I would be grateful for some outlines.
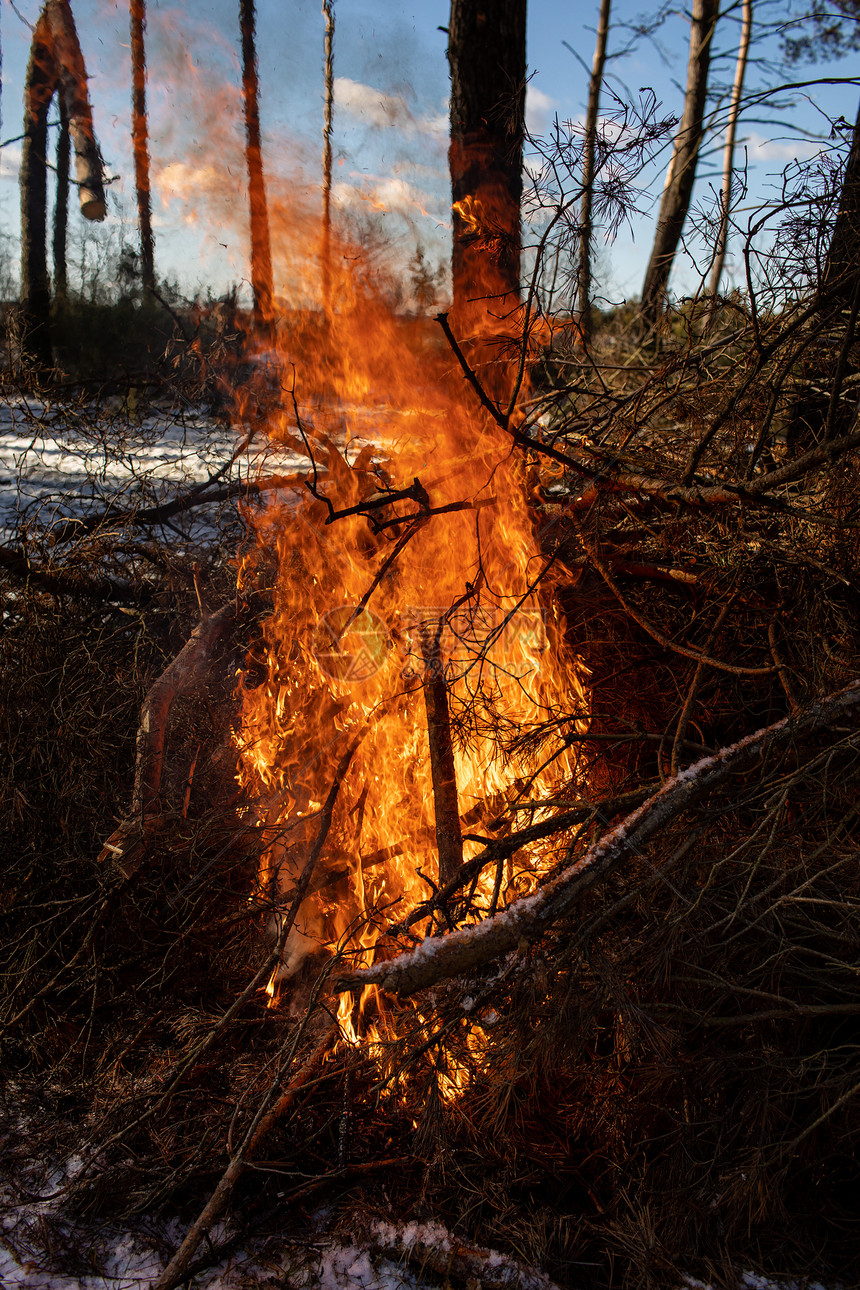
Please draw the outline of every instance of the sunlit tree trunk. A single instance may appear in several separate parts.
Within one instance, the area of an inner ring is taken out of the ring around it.
[[[577,307],[580,330],[585,341],[590,340],[592,329],[592,280],[591,265],[593,230],[592,210],[598,116],[606,57],[610,16],[611,0],[601,0],[596,42],[590,84],[583,147],[583,189],[580,208],[579,243],[577,274]]]
[[[48,19],[58,90],[61,95],[75,157],[75,169],[80,209],[86,219],[100,221],[106,216],[106,202],[103,179],[103,167],[95,137],[88,91],[87,74],[70,6],[67,0],[47,0],[44,11]]]
[[[47,115],[52,96],[57,89],[62,102],[61,113],[66,122],[75,156],[80,209],[86,218],[100,221],[106,213],[101,161],[95,139],[88,96],[86,72],[68,0],[47,0],[35,26],[25,83],[25,105],[20,176],[21,202],[21,308],[23,353],[30,361],[45,367],[51,364],[50,293],[47,265]]]
[[[324,311],[328,314],[331,308],[331,212],[333,111],[334,89],[334,0],[323,0],[323,12],[325,19],[325,94],[323,136],[324,140],[323,157],[321,273],[322,280],[322,298]]]
[[[141,251],[141,280],[145,292],[151,293],[155,291],[154,246],[151,211],[150,166],[146,96],[145,26],[146,22],[145,0],[130,0],[130,26],[132,69],[132,133],[135,168],[135,179]]]
[[[251,252],[251,276],[254,301],[254,325],[263,332],[271,329],[274,317],[273,298],[273,277],[269,220],[262,160],[258,99],[258,84],[255,25],[256,21],[254,0],[240,0],[240,22],[242,46],[243,90],[246,137],[246,155],[249,186]]]
[[[448,53],[451,78],[451,134],[449,154],[453,211],[453,316],[460,331],[481,330],[509,313],[519,302],[521,241],[520,220],[525,89],[526,0],[451,0]]]
[[[752,0],[743,0],[741,33],[732,92],[730,101],[723,160],[723,179],[720,199],[721,213],[709,286],[709,293],[714,309],[724,266],[727,246],[729,219],[732,201],[735,142],[745,75],[748,59],[752,28],[753,8]]]
[[[655,326],[663,306],[669,277],[690,205],[702,137],[713,36],[719,9],[719,0],[693,0],[687,82],[684,109],[665,183],[655,237],[642,291],[641,314],[645,327],[650,330]]]
[[[67,289],[67,243],[68,209],[71,149],[71,143],[64,103],[60,101],[60,126],[56,154],[56,189],[53,240],[53,282],[55,298],[65,297]]]

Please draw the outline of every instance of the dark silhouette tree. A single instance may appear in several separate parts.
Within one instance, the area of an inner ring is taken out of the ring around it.
[[[132,133],[135,168],[135,181],[141,249],[141,280],[145,293],[153,293],[155,289],[154,246],[151,210],[150,165],[146,95],[145,29],[146,21],[146,0],[130,0],[130,26],[132,69]]]
[[[860,109],[852,131],[852,142],[843,177],[840,198],[821,284],[822,295],[841,308],[852,307],[860,289]]]
[[[59,109],[60,118],[56,152],[56,186],[53,243],[53,281],[55,298],[65,297],[67,290],[67,244],[68,210],[71,152],[71,142],[67,115],[63,101],[60,98]]]
[[[251,254],[251,274],[254,304],[254,324],[260,332],[270,331],[274,320],[272,259],[268,209],[262,159],[258,98],[258,80],[256,46],[256,17],[254,0],[240,0],[240,24],[242,49],[243,93],[246,136],[246,154],[249,188]]]
[[[646,329],[653,330],[661,312],[672,267],[690,205],[704,128],[704,116],[714,32],[719,10],[719,0],[693,0],[686,93],[683,114],[676,137],[662,197],[655,236],[642,290],[641,317]]]
[[[481,330],[489,315],[502,319],[519,301],[521,242],[520,219],[526,63],[526,0],[451,0],[448,55],[451,79],[451,132],[449,154],[453,212],[453,316],[461,331]]]
[[[24,355],[41,367],[51,365],[50,316],[50,292],[46,256],[47,224],[47,120],[49,106],[55,92],[59,93],[76,162],[76,175],[81,213],[89,220],[102,220],[106,212],[101,160],[95,138],[88,95],[86,70],[68,0],[47,0],[35,26],[25,83],[25,106],[20,175],[21,201],[21,298],[22,344]]]

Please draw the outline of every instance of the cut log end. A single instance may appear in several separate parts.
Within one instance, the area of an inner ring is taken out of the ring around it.
[[[98,195],[81,188],[80,193],[80,209],[83,216],[89,221],[100,222],[106,218],[107,210],[106,202],[103,196]]]

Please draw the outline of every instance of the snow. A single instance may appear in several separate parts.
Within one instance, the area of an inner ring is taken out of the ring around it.
[[[846,1290],[843,1286],[833,1283],[828,1286],[818,1281],[799,1280],[783,1277],[774,1277],[764,1276],[747,1270],[741,1273],[737,1285],[737,1290]],[[717,1290],[714,1286],[689,1275],[684,1275],[680,1290]]]
[[[36,525],[42,528],[67,518],[98,514],[113,502],[123,509],[159,504],[205,481],[229,462],[241,439],[243,428],[226,426],[200,408],[160,405],[140,415],[118,400],[92,408],[42,402],[20,396],[0,401],[0,542],[9,542]],[[289,473],[307,468],[307,462],[286,449],[277,449],[259,434],[217,483],[256,478],[260,472]],[[172,518],[167,527],[173,541],[207,542],[217,534],[218,504],[214,503]]]

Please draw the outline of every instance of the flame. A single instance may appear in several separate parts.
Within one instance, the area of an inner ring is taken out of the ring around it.
[[[343,768],[324,845],[279,967],[268,986],[271,1003],[322,954],[341,953],[357,965],[368,964],[429,931],[429,917],[407,927],[409,915],[440,883],[434,794],[425,688],[434,666],[443,670],[451,726],[459,813],[467,861],[494,834],[511,827],[504,814],[523,795],[532,803],[564,793],[578,777],[571,750],[550,758],[523,747],[520,736],[544,722],[582,708],[583,670],[565,648],[564,627],[534,530],[526,466],[503,432],[487,420],[453,364],[440,332],[396,316],[367,282],[351,271],[350,247],[332,255],[334,311],[295,310],[276,338],[273,375],[284,392],[267,425],[274,452],[303,456],[306,481],[253,516],[255,543],[243,560],[239,583],[272,587],[274,603],[254,662],[240,678],[241,720],[236,732],[239,776],[264,841],[258,896],[269,904],[273,937],[325,822],[338,766]],[[502,869],[481,874],[461,917],[473,922],[534,887],[552,860],[546,844],[517,852]],[[337,1013],[344,1042],[384,1047],[389,1023],[380,994],[370,986],[358,1001],[342,995]],[[447,1097],[467,1083],[468,1069],[451,1060],[440,1080]]]
[[[452,209],[466,227],[466,232],[471,235],[480,236],[489,225],[482,201],[470,194],[464,198],[453,203]]]

